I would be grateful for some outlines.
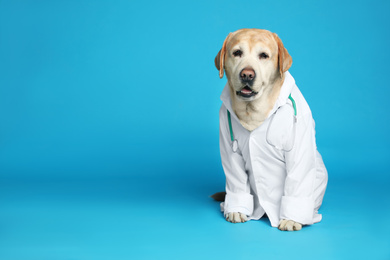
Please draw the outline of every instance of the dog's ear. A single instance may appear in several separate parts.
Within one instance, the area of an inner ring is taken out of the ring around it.
[[[224,65],[225,61],[226,47],[229,37],[230,39],[231,33],[229,33],[229,34],[226,38],[221,49],[218,53],[216,57],[215,58],[215,65],[216,67],[219,71],[219,77],[222,78],[224,74]]]
[[[287,50],[284,46],[281,40],[278,36],[277,34],[273,33],[273,35],[278,45],[278,63],[280,75],[282,76],[284,72],[285,72],[291,67],[292,63],[292,58],[289,54]]]

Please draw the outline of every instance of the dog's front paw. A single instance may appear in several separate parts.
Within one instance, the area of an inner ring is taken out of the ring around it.
[[[248,219],[246,215],[242,213],[236,212],[230,212],[232,213],[227,213],[225,216],[226,220],[232,223],[243,223],[247,221],[248,221]]]
[[[299,223],[291,220],[282,219],[279,224],[278,229],[282,231],[297,231],[301,230],[302,226],[303,225]]]

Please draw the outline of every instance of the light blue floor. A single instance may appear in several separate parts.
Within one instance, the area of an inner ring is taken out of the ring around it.
[[[243,224],[232,224],[225,221],[219,211],[219,205],[207,196],[223,188],[223,177],[211,176],[210,173],[196,174],[189,172],[181,175],[170,173],[157,175],[147,174],[141,177],[84,178],[52,179],[46,178],[17,180],[4,177],[0,183],[0,260],[20,260],[132,259],[330,259],[390,259],[390,227],[388,223],[390,214],[388,181],[372,180],[368,177],[359,179],[331,178],[322,210],[323,222],[305,228],[299,232],[282,232],[270,226],[268,220],[253,221]]]

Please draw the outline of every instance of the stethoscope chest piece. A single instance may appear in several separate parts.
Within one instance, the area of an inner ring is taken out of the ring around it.
[[[238,149],[238,142],[235,138],[232,143],[232,149],[234,153],[236,153]]]

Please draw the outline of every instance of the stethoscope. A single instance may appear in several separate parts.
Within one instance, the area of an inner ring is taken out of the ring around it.
[[[235,154],[238,150],[238,141],[234,137],[233,129],[231,119],[231,115],[229,110],[227,110],[228,122],[229,124],[230,136],[232,144],[231,145],[233,151]],[[280,147],[271,143],[268,138],[268,134],[270,127],[272,124],[275,117],[275,115],[278,111],[279,109],[275,111],[270,123],[269,123],[266,136],[267,143],[277,149],[280,150],[287,152],[291,151],[293,147],[291,146],[286,148]],[[295,101],[290,94],[288,98],[289,98],[292,104],[294,112],[293,131],[293,136],[295,139],[295,128],[297,120],[297,110]]]

